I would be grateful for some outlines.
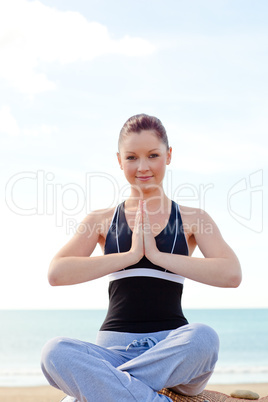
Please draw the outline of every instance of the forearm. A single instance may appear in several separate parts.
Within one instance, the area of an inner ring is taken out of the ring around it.
[[[49,283],[53,286],[59,286],[77,284],[93,280],[104,276],[113,272],[115,272],[135,263],[135,256],[130,252],[125,252],[93,257],[71,256],[57,258],[52,260],[49,268],[48,277]]]
[[[203,258],[199,258],[173,254],[165,253],[158,251],[154,258],[154,263],[164,268],[169,271],[189,279],[212,286],[221,287],[238,287],[241,281],[241,272],[240,265],[235,255],[231,257]]]

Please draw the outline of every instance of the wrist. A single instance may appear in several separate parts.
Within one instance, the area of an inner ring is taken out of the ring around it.
[[[157,249],[153,251],[148,255],[145,256],[155,265],[161,266],[161,262],[162,258],[161,258],[163,253],[161,252]]]
[[[130,249],[126,254],[128,255],[127,266],[133,265],[139,262],[143,256],[143,255],[138,254],[134,251]]]

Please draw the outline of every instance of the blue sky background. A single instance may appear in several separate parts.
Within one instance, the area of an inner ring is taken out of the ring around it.
[[[266,212],[268,148],[267,132],[268,114],[267,80],[268,62],[268,3],[264,0],[171,1],[149,0],[122,1],[94,0],[46,0],[40,1],[10,0],[0,4],[0,112],[1,168],[0,173],[1,195],[1,259],[0,308],[105,308],[107,304],[107,279],[70,287],[54,288],[49,286],[46,278],[49,261],[58,250],[72,235],[76,225],[90,210],[114,205],[127,195],[125,182],[116,160],[118,134],[127,117],[142,112],[158,116],[166,127],[173,150],[173,160],[168,171],[165,186],[168,195],[181,204],[204,208],[218,224],[224,237],[236,252],[243,268],[243,281],[239,289],[220,289],[185,281],[184,308],[268,307],[267,286],[267,216]]]

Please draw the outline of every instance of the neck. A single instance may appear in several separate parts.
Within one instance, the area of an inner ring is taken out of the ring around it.
[[[138,206],[139,200],[142,200],[146,202],[146,207],[148,211],[152,211],[159,210],[168,206],[170,201],[168,197],[166,195],[164,191],[162,186],[157,186],[156,188],[152,189],[150,189],[150,191],[143,190],[143,191],[139,188],[137,189],[132,187],[131,189],[131,193],[129,197],[126,201],[128,208],[132,209],[132,208],[136,209]]]

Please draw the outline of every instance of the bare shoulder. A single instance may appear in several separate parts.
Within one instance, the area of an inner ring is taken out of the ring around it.
[[[116,207],[113,207],[109,208],[94,210],[88,214],[80,224],[78,228],[77,233],[82,232],[91,232],[93,231],[99,235],[104,237],[105,238],[111,223],[114,212]]]
[[[115,208],[107,208],[109,209],[96,210],[89,213],[78,226],[75,234],[63,248],[56,254],[55,258],[59,257],[72,256],[87,256],[91,255],[95,248],[98,242],[102,248],[103,247],[109,227]]]
[[[183,223],[184,229],[189,235],[197,235],[201,233],[206,234],[210,234],[214,233],[219,232],[219,230],[216,224],[210,215],[204,210],[200,208],[196,208],[185,206],[180,206],[180,210]]]
[[[187,217],[185,216],[193,217],[194,220],[194,217],[200,217],[205,215],[209,216],[207,212],[204,210],[200,208],[188,207],[189,206],[179,205],[180,211],[182,216]]]
[[[236,258],[232,250],[229,245],[225,242],[217,225],[209,214],[205,211],[203,209],[186,207],[181,207],[181,212],[183,224],[184,229],[193,243],[194,241],[205,257],[229,257]]]

